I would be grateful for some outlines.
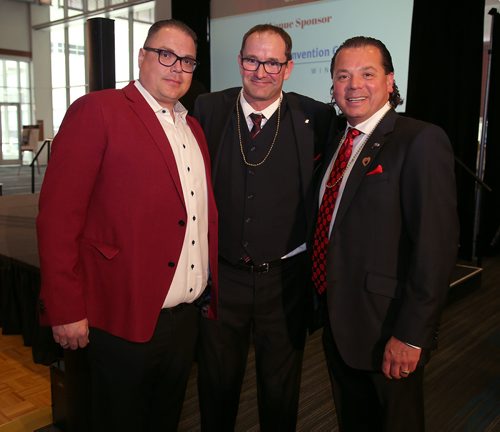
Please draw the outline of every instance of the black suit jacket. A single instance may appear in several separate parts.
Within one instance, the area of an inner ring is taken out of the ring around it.
[[[458,220],[456,208],[456,189],[452,148],[444,131],[437,126],[401,116],[391,110],[385,116],[368,139],[349,176],[340,202],[329,243],[327,262],[327,305],[331,328],[338,348],[345,362],[353,368],[380,370],[385,344],[391,336],[428,350],[435,346],[440,313],[445,300],[458,247]],[[335,148],[331,148],[327,159],[331,160]]]
[[[315,170],[319,167],[325,149],[328,143],[337,131],[336,115],[332,107],[326,104],[296,93],[284,93],[291,115],[300,166],[300,174],[302,182],[302,191],[305,207],[311,211],[306,212],[308,228],[308,232],[314,224],[315,192],[315,186],[313,179]],[[196,101],[193,116],[198,119],[206,135],[212,162],[212,176],[214,184],[218,173],[222,143],[231,123],[232,115],[236,107],[237,98],[241,88],[237,87],[199,96]]]

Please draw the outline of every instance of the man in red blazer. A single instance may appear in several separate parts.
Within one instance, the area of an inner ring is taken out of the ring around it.
[[[446,297],[458,247],[458,224],[453,151],[448,138],[442,129],[434,125],[399,115],[393,109],[402,101],[395,81],[391,56],[383,43],[375,39],[361,36],[349,39],[340,46],[332,60],[333,98],[347,120],[347,127],[339,142],[344,145],[331,149],[323,169],[321,188],[318,195],[321,204],[314,238],[313,279],[318,290],[326,293],[328,319],[324,329],[324,344],[340,429],[344,432],[377,431],[405,431],[420,432],[424,430],[423,399],[423,371],[431,349],[435,347],[440,313]]]
[[[88,94],[71,105],[54,141],[53,150],[41,191],[37,223],[42,283],[40,298],[41,322],[52,326],[55,341],[67,350],[88,346],[92,384],[92,430],[115,431],[144,431],[175,430],[180,416],[186,386],[194,355],[199,313],[194,303],[204,290],[210,273],[212,277],[212,293],[217,293],[217,213],[210,181],[210,164],[205,138],[199,125],[178,101],[189,89],[196,64],[196,34],[180,21],[166,20],[153,25],[139,54],[140,79],[121,90],[106,90]]]

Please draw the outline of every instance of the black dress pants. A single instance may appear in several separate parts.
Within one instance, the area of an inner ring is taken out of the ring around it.
[[[323,341],[340,431],[347,432],[424,432],[424,420],[423,387],[424,366],[420,366],[405,379],[387,379],[381,371],[368,371],[350,368],[343,360],[333,338],[329,323],[325,323],[323,334]]]
[[[183,304],[175,308],[162,310],[152,339],[145,343],[132,343],[95,328],[90,329],[89,357],[92,383],[92,432],[163,432],[176,431],[182,409],[187,383],[194,358],[198,330],[199,316],[198,309],[193,305]]]
[[[305,335],[306,292],[308,284],[305,279],[307,263],[305,253],[285,260],[267,273],[253,273],[221,261],[219,267],[219,320],[202,319],[200,326],[198,376],[202,431],[219,432],[234,431],[239,404],[241,388],[246,366],[249,344],[253,342],[255,350],[260,431],[294,431],[296,423]]]

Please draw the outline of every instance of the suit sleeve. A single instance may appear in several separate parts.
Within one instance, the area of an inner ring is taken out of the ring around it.
[[[79,254],[79,243],[85,223],[87,209],[106,145],[106,130],[98,98],[87,95],[75,102],[69,109],[53,144],[51,158],[44,179],[39,201],[39,213],[37,219],[37,230],[42,282],[40,295],[41,305],[41,320],[43,324],[58,325],[77,321],[86,317],[86,312]]]
[[[439,321],[440,313],[446,299],[452,270],[455,264],[458,246],[458,221],[456,199],[456,186],[454,172],[454,160],[451,145],[444,131],[434,125],[426,124],[409,145],[409,149],[401,176],[401,197],[404,235],[409,237],[412,251],[409,258],[409,271],[407,276],[401,305],[393,335],[401,340],[424,348],[433,346]]]

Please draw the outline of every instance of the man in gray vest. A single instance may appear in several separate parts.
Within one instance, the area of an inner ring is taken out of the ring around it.
[[[295,430],[310,288],[310,267],[306,244],[307,233],[312,229],[314,201],[313,175],[329,136],[336,128],[335,115],[332,107],[301,95],[282,92],[283,83],[291,74],[293,67],[291,38],[283,29],[267,24],[255,26],[244,35],[238,60],[243,86],[197,97],[194,112],[206,134],[212,161],[212,175],[219,215],[219,303],[217,311],[208,311],[210,317],[217,316],[217,320],[202,319],[199,349],[199,382],[202,431],[234,431],[250,341],[255,349],[260,427],[262,431]]]

